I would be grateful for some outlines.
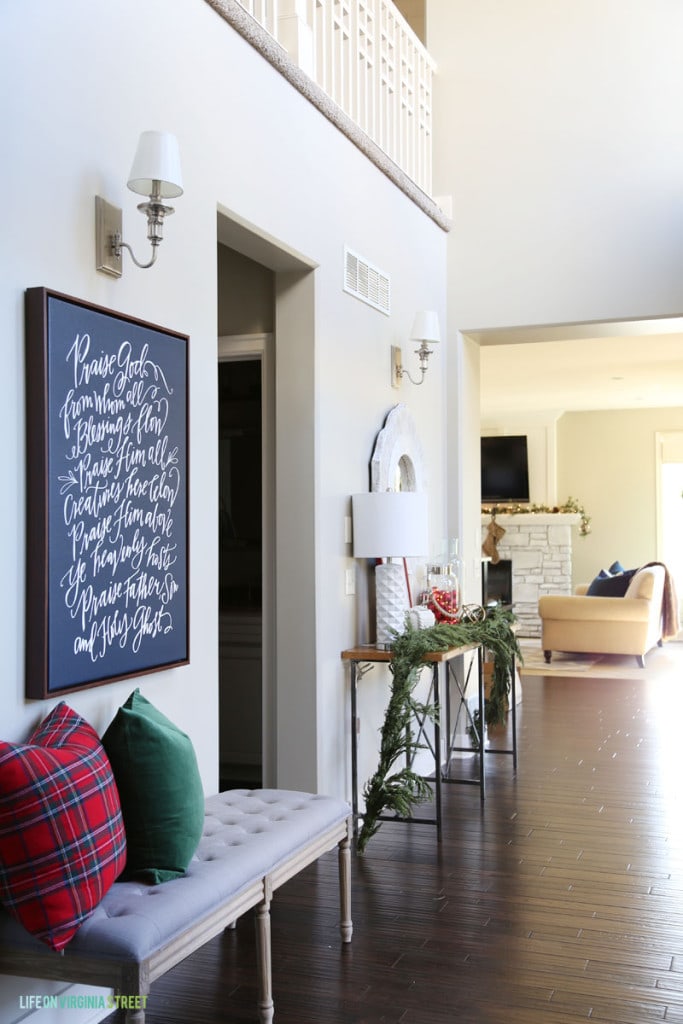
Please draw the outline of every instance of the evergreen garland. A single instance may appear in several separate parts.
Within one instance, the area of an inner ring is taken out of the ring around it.
[[[409,628],[394,638],[390,668],[392,679],[391,694],[381,732],[380,753],[377,769],[364,786],[365,812],[357,844],[358,852],[363,853],[369,840],[381,826],[380,816],[386,810],[392,811],[399,817],[409,817],[413,804],[429,797],[432,791],[429,783],[409,767],[411,757],[418,745],[414,740],[411,726],[415,716],[436,718],[436,707],[415,701],[413,695],[425,654],[478,642],[495,657],[491,691],[485,703],[486,724],[505,724],[513,658],[521,659],[521,653],[513,627],[514,617],[510,611],[495,607],[480,621],[464,621],[452,624],[441,623],[425,629]],[[403,759],[403,766],[393,771],[398,760]]]
[[[580,504],[578,500],[570,496],[562,505],[549,506],[544,504],[504,504],[482,505],[481,510],[483,514],[490,514],[494,519],[496,515],[506,514],[511,515],[517,514],[556,513],[578,513],[581,517],[579,525],[579,536],[587,536],[591,531],[591,517],[585,510],[584,506]]]

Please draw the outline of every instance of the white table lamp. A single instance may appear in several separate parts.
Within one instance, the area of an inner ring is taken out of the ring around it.
[[[371,492],[352,496],[353,528],[353,553],[355,558],[386,559],[428,555],[428,529],[427,496],[425,492]],[[376,642],[378,646],[390,647],[396,632],[401,633],[405,627],[405,614],[410,604],[404,568],[401,562],[388,561],[375,566],[377,631]]]

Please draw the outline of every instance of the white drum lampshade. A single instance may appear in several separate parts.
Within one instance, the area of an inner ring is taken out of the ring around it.
[[[143,131],[140,137],[127,184],[129,189],[136,193],[147,196],[157,195],[161,198],[176,198],[183,194],[182,178],[178,143],[176,137],[170,133],[159,131]],[[157,192],[155,183],[159,183]]]
[[[426,492],[372,492],[352,496],[353,528],[353,555],[358,558],[399,558],[428,555],[428,521]],[[375,568],[377,628],[377,646],[390,647],[395,632],[402,632],[405,626],[405,613],[409,606],[408,592],[403,564],[389,561]]]
[[[440,330],[438,316],[435,311],[419,311],[415,316],[410,335],[410,340],[419,340],[431,344],[440,343]]]

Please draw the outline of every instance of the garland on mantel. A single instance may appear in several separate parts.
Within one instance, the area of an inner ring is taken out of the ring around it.
[[[570,496],[562,506],[550,506],[538,504],[522,505],[492,505],[482,506],[482,514],[489,514],[493,517],[504,514],[509,515],[526,513],[541,514],[578,513],[581,517],[579,528],[579,536],[585,536],[590,533],[591,518],[585,511],[584,507],[575,499]]]
[[[391,694],[381,732],[380,755],[376,771],[364,786],[365,811],[357,845],[358,853],[363,853],[369,840],[379,830],[381,814],[386,810],[392,811],[399,817],[409,817],[414,804],[431,796],[431,788],[428,782],[409,767],[418,745],[413,738],[412,727],[415,715],[420,721],[437,716],[434,705],[418,702],[412,697],[426,653],[478,642],[495,657],[491,691],[485,702],[486,724],[505,724],[513,661],[522,658],[514,628],[515,617],[510,611],[496,606],[480,621],[464,621],[452,624],[441,623],[425,629],[410,628],[395,638],[392,647],[392,659],[389,666],[392,674]],[[393,770],[399,760],[403,766]]]

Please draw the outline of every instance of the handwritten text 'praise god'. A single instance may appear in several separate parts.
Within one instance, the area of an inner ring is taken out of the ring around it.
[[[160,366],[149,358],[149,344],[143,344],[137,354],[129,341],[123,341],[116,351],[92,355],[90,334],[77,334],[67,354],[68,387],[58,414],[65,441],[65,471],[59,478],[69,563],[61,579],[65,605],[75,628],[73,651],[97,661],[114,645],[137,652],[145,639],[173,631],[172,601],[179,588],[173,568],[178,556],[174,533],[173,509],[182,485],[177,447],[167,432],[172,391]]]

